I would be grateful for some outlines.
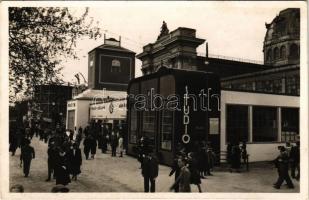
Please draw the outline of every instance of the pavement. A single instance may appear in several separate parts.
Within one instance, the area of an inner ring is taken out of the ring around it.
[[[111,157],[110,152],[103,154],[98,150],[95,159],[91,160],[86,160],[83,154],[83,163],[81,169],[82,173],[78,177],[78,181],[72,181],[68,186],[71,192],[143,192],[143,178],[141,174],[140,164],[135,158],[125,155],[121,158],[119,157]],[[272,186],[277,179],[277,172],[273,165],[269,163],[252,164],[249,172],[234,173],[230,173],[226,167],[217,167],[213,172],[213,176],[208,176],[207,179],[202,179],[201,187],[203,192],[218,192],[269,193],[295,193],[299,192],[299,182],[294,179],[292,180],[295,186],[295,189],[288,189],[286,185],[283,185],[280,190],[274,189]],[[30,145],[35,148],[36,154],[36,158],[32,160],[29,178],[25,178],[19,165],[19,161],[20,149],[18,149],[15,156],[10,156],[10,186],[16,184],[20,184],[24,186],[25,192],[50,192],[55,185],[55,180],[49,182],[45,182],[47,175],[47,144],[34,137]],[[169,177],[170,167],[159,165],[159,175],[156,181],[156,192],[169,192],[169,188],[173,183],[175,177]],[[191,185],[192,192],[198,192],[196,185]]]

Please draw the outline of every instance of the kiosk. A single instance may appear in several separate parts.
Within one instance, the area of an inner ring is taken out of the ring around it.
[[[128,88],[128,100],[127,104],[128,108],[127,120],[128,124],[128,154],[137,156],[138,152],[138,143],[141,137],[146,137],[150,148],[158,155],[159,160],[161,164],[171,165],[179,144],[183,145],[187,151],[195,151],[198,143],[203,141],[208,142],[212,140],[217,141],[212,148],[219,149],[219,134],[215,134],[217,138],[209,138],[210,123],[213,123],[214,119],[219,123],[220,109],[220,82],[218,76],[212,73],[192,71],[162,67],[155,73],[137,78],[130,81]]]

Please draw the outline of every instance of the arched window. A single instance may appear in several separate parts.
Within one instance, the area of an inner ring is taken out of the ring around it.
[[[280,51],[280,58],[285,59],[286,57],[286,47],[285,46],[281,46]]]
[[[298,58],[299,56],[299,50],[297,45],[296,44],[292,44],[290,47],[289,56],[292,58]]]
[[[266,61],[269,61],[267,62],[271,61],[272,57],[272,50],[270,49],[268,49],[266,55]]]
[[[115,59],[113,61],[112,59],[111,72],[121,72],[121,65],[119,60]]]
[[[277,46],[274,50],[274,58],[276,61],[279,57],[279,49]]]

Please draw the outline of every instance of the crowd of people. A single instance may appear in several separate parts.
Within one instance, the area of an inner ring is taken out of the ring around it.
[[[199,192],[202,192],[201,187],[201,179],[205,179],[207,175],[208,177],[213,175],[211,172],[213,169],[215,161],[215,154],[212,149],[209,143],[203,141],[194,145],[196,147],[192,152],[186,148],[180,143],[178,143],[177,148],[175,159],[174,159],[169,176],[175,175],[175,183],[169,188],[175,192],[191,192],[191,184],[196,185]],[[155,192],[156,178],[159,173],[157,155],[153,151],[152,147],[149,145],[147,137],[141,137],[138,147],[139,151],[138,159],[141,164],[142,174],[144,181],[144,192]]]
[[[247,147],[245,140],[240,147],[240,145],[239,142],[229,143],[227,145],[227,151],[226,158],[227,162],[230,166],[230,172],[234,172],[233,171],[237,172],[241,172],[241,169],[242,165],[247,167],[246,168],[248,171],[248,160],[249,154],[248,156],[246,145]]]
[[[106,153],[109,145],[110,147],[112,157],[116,156],[118,150],[119,157],[123,157],[124,145],[122,134],[119,129],[115,128],[111,131],[105,124],[91,122],[84,129],[75,127],[74,130],[66,130],[57,125],[56,129],[52,131],[48,128],[44,129],[38,126],[34,126],[31,128],[26,125],[21,125],[17,128],[10,130],[9,139],[10,146],[9,149],[13,157],[19,147],[21,149],[20,160],[20,165],[23,169],[24,176],[29,177],[31,165],[31,160],[35,158],[35,149],[30,145],[33,137],[37,137],[40,141],[44,142],[48,145],[47,152],[47,173],[48,175],[46,181],[50,181],[55,178],[56,185],[67,186],[72,180],[76,181],[78,176],[81,172],[82,159],[81,142],[83,145],[83,150],[86,160],[95,159],[96,151],[98,147],[102,153]]]
[[[80,127],[73,130],[67,130],[57,127],[54,131],[48,130],[43,130],[39,127],[33,128],[25,127],[10,132],[10,151],[14,157],[17,148],[21,148],[20,160],[20,164],[23,168],[24,177],[29,177],[31,162],[36,157],[34,148],[30,145],[33,137],[37,137],[41,141],[47,143],[47,181],[55,180],[56,186],[66,186],[72,181],[76,181],[78,176],[81,172],[82,160],[82,156],[81,145],[83,145],[83,150],[86,160],[93,160],[99,148],[102,154],[106,154],[109,148],[112,158],[118,155],[123,158],[124,146],[124,139],[119,129],[109,129],[106,124],[91,123],[83,129]],[[181,143],[177,143],[174,159],[169,176],[175,176],[175,182],[171,185],[170,190],[176,192],[191,192],[191,185],[195,185],[200,193],[202,192],[201,185],[201,180],[213,175],[213,169],[216,162],[216,156],[211,147],[211,144],[204,141],[199,141],[191,145],[195,148],[188,148]],[[299,181],[300,175],[300,158],[299,141],[294,146],[289,143],[284,146],[279,146],[278,149],[280,151],[279,155],[274,162],[278,170],[278,179],[274,184],[274,188],[279,189],[285,180],[289,188],[295,188],[289,174],[289,169],[291,169],[291,177]],[[138,160],[140,163],[141,173],[144,179],[144,192],[156,192],[156,179],[159,174],[159,162],[156,154],[147,137],[141,137],[138,143]],[[240,172],[241,164],[248,165],[248,159],[247,146],[244,141],[241,146],[239,143],[228,144],[227,149],[227,162],[230,166],[230,171]]]

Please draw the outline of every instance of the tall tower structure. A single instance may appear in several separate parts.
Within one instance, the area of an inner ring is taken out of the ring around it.
[[[299,64],[300,60],[300,8],[289,8],[284,10],[280,11],[279,15],[274,18],[270,24],[266,23],[265,25],[267,30],[264,40],[263,53],[264,51],[264,64],[273,67],[289,65],[294,64]]]
[[[117,40],[113,38],[106,39],[104,36],[104,44],[97,47],[92,50],[88,53],[88,89],[94,89],[99,90],[105,88],[106,90],[119,91],[126,91],[128,83],[134,77],[135,73],[135,52],[132,51],[125,48],[121,47],[121,38]]]

